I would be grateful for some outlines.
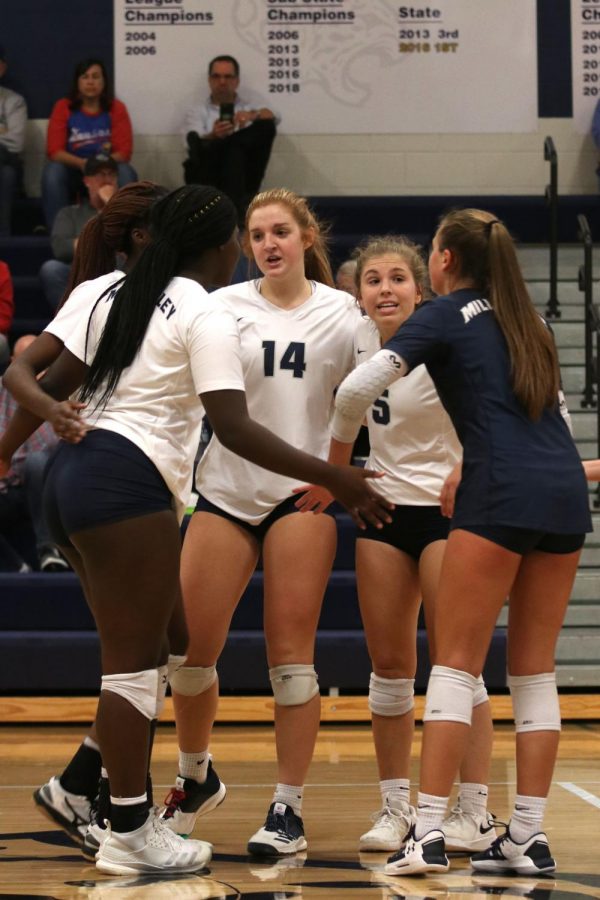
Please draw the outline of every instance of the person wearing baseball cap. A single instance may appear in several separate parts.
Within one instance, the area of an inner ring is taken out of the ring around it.
[[[64,207],[57,213],[52,227],[50,239],[55,258],[44,262],[41,267],[39,274],[46,299],[54,312],[66,288],[71,264],[79,236],[85,224],[101,210],[117,190],[118,174],[118,163],[111,157],[103,153],[89,157],[85,162],[81,179],[87,191],[87,197],[78,204]]]
[[[7,69],[6,49],[0,44],[0,236],[10,235],[12,207],[17,190],[22,180],[22,155],[25,139],[25,130],[27,118],[27,107],[23,97],[2,85],[1,81]]]
[[[98,154],[98,155],[88,158],[85,163],[83,170],[84,176],[94,176],[103,171],[118,173],[118,166],[115,160],[110,156],[103,154]]]

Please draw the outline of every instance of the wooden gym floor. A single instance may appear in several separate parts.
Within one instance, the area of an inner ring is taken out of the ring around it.
[[[170,880],[104,876],[85,860],[74,846],[40,814],[31,799],[32,791],[62,769],[84,734],[84,725],[0,725],[0,898],[90,898],[108,900],[227,898],[330,900],[406,900],[457,900],[462,895],[502,895],[540,900],[574,900],[585,897],[600,898],[600,724],[592,720],[565,724],[546,822],[547,832],[559,868],[554,877],[472,876],[467,857],[453,856],[450,873],[444,876],[397,878],[382,875],[387,854],[358,854],[357,837],[369,827],[370,815],[378,807],[377,779],[369,725],[322,725],[305,795],[304,816],[309,851],[289,859],[270,863],[249,859],[244,851],[248,838],[264,819],[271,797],[275,771],[273,732],[271,725],[217,725],[211,747],[220,776],[228,786],[228,796],[222,807],[200,820],[194,835],[213,842],[215,850],[209,873]],[[507,815],[515,786],[512,727],[506,724],[497,725],[490,791],[490,809],[501,819]],[[153,769],[157,800],[163,798],[176,772],[177,748],[174,727],[166,723],[158,728]],[[413,753],[413,779],[417,779],[421,729],[417,730]]]

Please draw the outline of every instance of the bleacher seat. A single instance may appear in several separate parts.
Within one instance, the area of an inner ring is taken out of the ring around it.
[[[23,575],[0,573],[0,688],[2,693],[89,693],[97,690],[100,678],[99,647],[92,617],[85,602],[78,580],[74,574],[31,574]],[[337,688],[350,692],[365,692],[369,682],[370,664],[359,614],[354,572],[354,528],[348,514],[339,513],[338,548],[319,623],[316,650],[316,662],[322,691]],[[219,665],[220,684],[222,692],[249,693],[268,691],[269,685],[263,633],[262,571],[258,570],[253,576],[233,618],[231,631]],[[505,631],[499,628],[495,633],[485,673],[488,687],[496,689],[505,687]],[[416,683],[417,690],[424,690],[429,667],[425,632],[420,628],[418,636],[419,664]],[[399,598],[398,629],[402,628],[401,598]]]

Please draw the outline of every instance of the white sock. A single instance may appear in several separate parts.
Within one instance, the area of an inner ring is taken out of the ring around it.
[[[542,823],[548,798],[519,795],[516,795],[514,809],[509,822],[509,832],[512,839],[517,843],[523,843],[542,830]]]
[[[386,779],[379,782],[383,806],[405,810],[410,804],[410,783],[409,779]]]
[[[484,817],[487,812],[488,790],[487,786],[483,784],[465,782],[460,784],[459,793],[458,805],[463,812],[480,817]]]
[[[145,791],[142,795],[131,797],[114,797],[111,793],[110,798],[111,805],[119,806],[131,806],[138,805],[147,801],[147,794]]]
[[[448,798],[431,795],[419,791],[418,795],[417,814],[417,821],[415,827],[415,837],[418,841],[427,833],[435,828],[440,830],[445,817],[448,803]]]
[[[207,748],[206,750],[196,753],[185,753],[179,750],[179,767],[178,771],[180,776],[192,779],[200,783],[204,783],[206,781],[210,756]]]
[[[275,787],[273,798],[273,802],[279,802],[291,807],[296,815],[301,817],[304,786],[297,786],[279,783]]]

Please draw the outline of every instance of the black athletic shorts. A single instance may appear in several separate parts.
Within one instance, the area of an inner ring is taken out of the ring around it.
[[[117,433],[103,429],[90,430],[79,444],[60,443],[47,468],[43,497],[44,511],[52,539],[60,546],[70,546],[69,535],[89,528],[174,508],[172,495],[159,471],[145,453],[128,439]]]
[[[462,525],[461,529],[481,536],[517,554],[523,555],[534,550],[556,554],[566,554],[574,552],[583,547],[586,534],[559,534],[508,526],[469,526]]]
[[[357,539],[365,538],[371,540],[375,540],[388,544],[407,554],[417,561],[426,547],[431,543],[441,540],[446,540],[449,532],[450,520],[442,515],[440,506],[426,506],[400,505],[388,512],[392,519],[392,523],[384,524],[380,530],[368,522],[365,530],[357,529]]]
[[[200,494],[194,512],[208,512],[226,519],[247,530],[261,545],[264,540],[269,529],[278,520],[292,513],[301,513],[294,505],[301,495],[294,495],[287,498],[273,508],[266,518],[256,525],[243,520],[215,505]],[[326,515],[335,516],[331,505],[325,512]],[[312,513],[304,513],[304,515],[312,515]]]

